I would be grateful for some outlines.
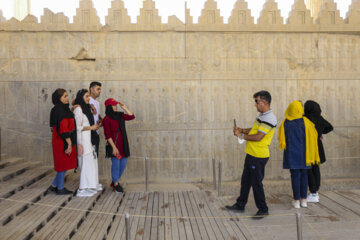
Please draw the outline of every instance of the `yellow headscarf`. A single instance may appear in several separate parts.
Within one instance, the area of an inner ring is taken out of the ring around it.
[[[309,166],[313,164],[320,164],[320,159],[318,149],[318,144],[317,140],[318,134],[313,123],[307,118],[303,116],[303,107],[301,101],[293,101],[288,107],[285,113],[285,118],[282,122],[278,134],[279,146],[279,150],[286,149],[286,143],[285,136],[284,123],[286,119],[290,121],[296,119],[303,118],[304,120],[305,129],[306,149],[306,166]]]

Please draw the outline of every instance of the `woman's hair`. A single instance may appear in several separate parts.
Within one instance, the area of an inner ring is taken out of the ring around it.
[[[66,91],[65,89],[59,88],[55,90],[52,96],[52,101],[54,105],[59,103],[60,99],[64,94]]]

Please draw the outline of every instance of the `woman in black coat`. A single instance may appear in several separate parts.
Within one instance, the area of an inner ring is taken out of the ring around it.
[[[304,112],[306,117],[315,124],[315,127],[318,133],[318,144],[320,160],[321,165],[326,161],[325,153],[322,141],[322,134],[327,134],[333,130],[333,126],[325,119],[321,115],[321,109],[319,104],[314,101],[310,100],[305,103],[305,108]],[[311,169],[308,170],[308,182],[309,186],[310,194],[307,199],[308,202],[319,202],[319,198],[318,191],[320,187],[321,177],[319,165],[313,165]]]

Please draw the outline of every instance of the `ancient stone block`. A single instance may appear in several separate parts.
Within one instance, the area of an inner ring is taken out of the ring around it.
[[[143,29],[150,30],[160,29],[161,27],[161,18],[158,13],[158,11],[155,7],[155,2],[152,0],[147,0],[143,2],[143,8],[140,9],[140,14],[137,18],[137,29]]]
[[[263,6],[263,8],[260,14],[260,16],[258,20],[258,24],[265,25],[283,25],[283,19],[280,14],[280,10],[278,9],[277,4],[274,0],[266,0],[266,1]]]
[[[50,10],[46,8],[44,10],[44,14],[45,15],[41,16],[41,25],[42,23],[44,29],[47,30],[56,31],[63,31],[68,29],[69,27],[69,19],[62,13],[54,13]]]
[[[244,25],[250,25],[254,24],[254,19],[251,15],[251,11],[249,10],[247,2],[244,0],[239,0],[235,2],[234,8],[232,11],[232,13],[229,19],[229,25],[240,27]]]
[[[324,1],[321,7],[318,18],[314,21],[318,24],[327,25],[332,25],[343,24],[343,19],[340,17],[340,13],[338,9],[337,8],[337,4],[333,1],[335,0],[324,0]]]
[[[295,25],[305,25],[312,24],[313,22],[313,20],[311,16],[310,10],[307,9],[305,4],[304,1],[305,0],[296,0],[293,5],[288,17],[287,22],[288,24]]]
[[[345,23],[353,25],[359,25],[360,21],[360,0],[353,0],[351,5],[349,7],[349,11],[348,11],[345,19]]]
[[[124,6],[124,2],[121,0],[115,0],[111,2],[111,7],[108,12],[108,16],[105,17],[105,20],[106,24],[110,26],[112,30],[118,30],[123,29],[130,26],[131,24],[130,18],[128,15],[127,9]]]
[[[201,16],[199,18],[199,25],[202,26],[222,25],[224,24],[223,22],[223,18],[220,14],[220,10],[217,7],[217,3],[213,0],[208,0],[205,2],[205,6],[203,10],[202,8]]]
[[[77,8],[75,17],[74,18],[73,24],[71,24],[71,29],[76,30],[98,31],[101,27],[100,19],[97,15],[96,10],[93,6],[92,0],[81,0],[79,8]]]

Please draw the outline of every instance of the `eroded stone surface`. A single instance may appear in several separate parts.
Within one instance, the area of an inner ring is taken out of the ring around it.
[[[268,23],[254,24],[245,2],[241,0],[237,2],[229,24],[222,24],[222,19],[213,17],[213,22],[194,24],[188,11],[186,26],[181,26],[181,22],[174,16],[168,25],[162,24],[152,1],[148,0],[143,9],[141,24],[131,24],[121,1],[114,1],[107,22],[109,28],[103,28],[96,19],[94,10],[89,2],[80,6],[79,19],[71,26],[65,16],[46,10],[40,24],[30,15],[21,22],[12,19],[0,25],[0,123],[2,130],[2,149],[10,155],[28,156],[28,160],[41,161],[45,164],[52,164],[51,139],[49,124],[49,113],[52,106],[51,95],[55,89],[61,87],[68,90],[70,98],[74,100],[77,90],[88,87],[91,81],[103,82],[103,91],[100,100],[104,116],[104,100],[109,97],[124,101],[135,114],[137,119],[127,124],[132,156],[129,160],[126,176],[130,181],[142,181],[144,173],[144,156],[151,158],[150,178],[155,181],[195,181],[210,180],[212,176],[211,157],[223,160],[223,179],[227,180],[239,178],[244,160],[244,145],[239,145],[232,135],[232,126],[234,117],[240,127],[250,127],[257,115],[252,98],[253,93],[262,89],[269,90],[273,97],[272,107],[280,123],[287,105],[292,101],[313,99],[321,104],[324,116],[335,126],[335,132],[323,137],[328,161],[322,168],[323,177],[358,177],[360,152],[360,117],[359,92],[360,38],[358,32],[359,26],[350,13],[348,24],[312,23],[302,1],[296,1],[288,24],[283,24],[279,17],[275,17],[275,24]],[[275,136],[271,148],[271,158],[266,170],[267,179],[289,178],[282,168],[282,153],[277,150],[277,140]],[[104,156],[105,139],[101,135],[100,168],[101,175],[110,175],[110,163]],[[206,10],[216,14],[216,3],[209,0]],[[268,1],[265,10],[277,10],[273,1]],[[358,9],[355,0],[351,9]],[[298,12],[306,12],[303,19]],[[88,9],[90,16],[81,10]]]

